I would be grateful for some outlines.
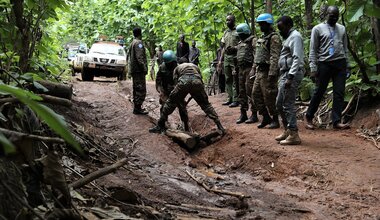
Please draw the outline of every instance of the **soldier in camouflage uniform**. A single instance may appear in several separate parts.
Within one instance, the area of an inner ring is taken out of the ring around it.
[[[219,119],[217,114],[212,106],[208,100],[208,97],[206,93],[202,79],[201,72],[198,66],[191,63],[184,63],[177,66],[174,70],[173,76],[175,84],[175,86],[171,93],[170,92],[169,98],[165,103],[162,109],[160,117],[156,126],[148,130],[153,133],[159,133],[165,130],[165,122],[167,121],[168,117],[175,109],[182,100],[183,100],[189,93],[192,97],[206,114],[210,118],[214,121],[220,131],[221,130],[224,134],[225,131]]]
[[[162,112],[163,107],[165,103],[168,99],[171,92],[174,88],[174,84],[173,73],[174,69],[178,66],[177,62],[177,58],[173,51],[169,50],[164,52],[162,56],[163,58],[163,63],[159,67],[157,74],[156,81],[156,89],[159,93],[161,107],[160,112]],[[189,131],[188,116],[184,99],[178,101],[178,108],[180,117],[182,122],[183,122],[185,131]]]
[[[248,86],[249,74],[251,70],[253,62],[253,47],[252,43],[253,39],[249,26],[245,23],[244,23],[237,26],[236,30],[241,40],[235,48],[237,52],[237,64],[239,71],[239,97],[238,95],[240,106],[240,110],[241,114],[239,118],[236,122],[238,124],[242,123],[248,120],[247,114],[248,106],[249,102],[247,92],[249,90]],[[253,109],[252,117],[256,116],[257,119],[257,113]]]
[[[233,50],[233,47],[237,46],[238,42],[239,42],[239,38],[236,32],[235,23],[235,19],[234,15],[228,15],[226,19],[226,23],[228,28],[224,33],[222,40],[221,40],[223,48],[221,58],[218,64],[218,72],[222,67],[222,60],[224,57],[224,70],[226,86],[226,90],[228,94],[228,98],[227,102],[223,103],[223,105],[228,105],[231,107],[236,107],[240,104],[237,102],[238,96],[238,70],[236,67],[236,50]]]
[[[129,59],[129,74],[133,80],[133,99],[134,107],[133,114],[148,114],[148,112],[143,109],[142,106],[146,96],[146,81],[145,77],[147,74],[147,60],[146,55],[145,48],[141,39],[142,37],[141,28],[137,27],[133,29],[134,38],[130,46],[128,55]]]
[[[265,13],[257,16],[256,22],[259,23],[261,31],[263,32],[263,36],[255,41],[254,49],[255,53],[254,58],[254,62],[251,75],[257,75],[253,87],[252,95],[254,102],[263,118],[262,122],[258,126],[258,128],[263,128],[268,125],[270,129],[279,128],[278,112],[277,112],[275,103],[278,89],[277,87],[278,73],[278,63],[280,52],[282,47],[279,35],[273,30],[273,24],[274,22],[272,14]]]

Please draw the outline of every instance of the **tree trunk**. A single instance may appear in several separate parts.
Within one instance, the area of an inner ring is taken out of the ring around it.
[[[251,25],[252,35],[255,35],[255,16],[254,9],[255,3],[254,5],[254,0],[251,0],[250,14],[251,18]]]
[[[371,20],[373,32],[373,39],[375,43],[376,47],[376,51],[377,61],[380,61],[380,19],[376,18],[372,18]],[[375,7],[379,8],[380,6],[380,0],[373,0]],[[376,67],[377,73],[380,74],[380,64],[377,64]]]
[[[22,0],[11,0],[12,8],[12,17],[14,18],[16,26],[17,26],[20,38],[18,39],[20,42],[14,45],[16,46],[15,50],[19,55],[20,57],[19,62],[19,66],[22,72],[26,72],[28,70],[29,66],[29,54],[30,38],[27,23],[24,18],[24,13],[23,15],[24,7],[23,8],[24,1]]]
[[[305,10],[306,24],[307,30],[311,30],[312,28],[313,15],[312,4],[312,0],[305,0]]]
[[[272,0],[266,0],[266,12],[272,14]]]

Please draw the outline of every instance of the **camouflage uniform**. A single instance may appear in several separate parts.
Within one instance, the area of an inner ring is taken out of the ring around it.
[[[158,125],[163,128],[167,120],[169,115],[173,112],[180,102],[189,94],[191,95],[208,117],[212,119],[216,124],[222,128],[217,114],[212,106],[208,100],[208,97],[205,90],[200,70],[197,66],[191,63],[184,63],[179,65],[175,69],[173,74],[174,76],[175,87],[170,94],[168,99],[165,103],[162,109]]]
[[[144,102],[146,95],[146,81],[145,77],[147,73],[147,62],[145,48],[141,39],[135,38],[130,45],[128,57],[129,57],[129,68],[128,66],[129,75],[132,76],[133,82],[133,101],[136,108],[141,108],[143,102]]]
[[[239,69],[239,91],[238,100],[242,110],[247,111],[248,109],[248,100],[247,91],[249,90],[248,86],[249,76],[253,62],[253,45],[252,47],[253,36],[251,36],[246,39],[242,41],[241,40],[237,46],[237,65]]]
[[[167,65],[167,64],[163,62],[159,67],[159,69],[157,73],[156,82],[156,88],[157,90],[160,94],[160,98],[159,103],[160,101],[161,107],[160,111],[161,113],[165,103],[168,99],[171,92],[174,88],[174,84],[173,73],[174,69],[178,66],[176,64],[171,67]],[[186,131],[187,130],[188,124],[188,116],[184,99],[180,100],[178,100],[178,104],[177,106],[179,111],[180,117],[185,126]]]
[[[263,115],[267,110],[273,117],[273,115],[277,116],[278,114],[275,103],[278,89],[277,87],[278,71],[278,63],[280,52],[282,47],[279,35],[273,31],[272,33],[255,40],[254,51],[254,61],[253,68],[256,74],[256,78],[253,86],[252,95],[254,103],[259,111],[259,113]],[[268,80],[271,76],[272,81]]]
[[[236,52],[234,53],[227,53],[226,49],[229,47],[234,47],[238,45],[239,41],[239,37],[236,31],[236,29],[233,30],[227,29],[224,33],[223,37],[221,41],[224,45],[224,72],[225,76],[226,90],[228,94],[229,102],[233,102],[237,101],[238,97],[238,70],[236,67]]]

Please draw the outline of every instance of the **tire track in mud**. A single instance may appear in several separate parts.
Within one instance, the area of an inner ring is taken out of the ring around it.
[[[78,103],[86,103],[82,113],[90,120],[93,127],[88,129],[95,132],[100,137],[108,137],[123,144],[123,140],[130,138],[139,140],[138,146],[131,158],[133,173],[121,170],[99,180],[104,186],[134,189],[148,204],[158,208],[164,208],[178,217],[183,215],[206,218],[233,219],[239,216],[243,219],[261,218],[266,219],[336,219],[372,217],[380,216],[379,211],[380,204],[378,195],[380,188],[377,183],[379,176],[373,178],[373,191],[356,189],[350,181],[349,170],[343,170],[345,160],[352,160],[347,155],[356,155],[356,164],[347,164],[347,169],[359,169],[359,165],[366,164],[369,154],[363,158],[357,157],[357,153],[368,149],[362,144],[360,151],[352,144],[347,147],[341,147],[342,143],[338,141],[332,144],[327,141],[318,141],[319,145],[313,144],[317,137],[328,137],[332,132],[318,131],[305,133],[304,144],[300,147],[284,148],[271,141],[276,131],[260,130],[247,125],[239,126],[234,125],[239,109],[226,109],[218,104],[225,96],[219,95],[210,99],[228,130],[228,134],[220,142],[191,154],[180,148],[163,135],[149,134],[147,130],[158,116],[159,106],[153,83],[148,83],[148,93],[145,104],[150,110],[150,117],[133,115],[130,95],[131,82],[76,82],[74,86]],[[193,129],[201,134],[214,126],[194,103],[190,102],[189,106],[190,122]],[[185,174],[186,169],[201,179],[208,185],[235,192],[241,192],[251,197],[242,202],[233,197],[208,192]],[[326,156],[343,150],[347,151],[340,161],[332,156],[324,158]],[[169,118],[171,126],[175,126],[179,118],[177,112]],[[361,175],[350,175],[354,179],[362,177],[368,178],[368,172]],[[372,155],[372,163],[380,162],[379,155]],[[364,183],[363,179],[355,184]],[[195,206],[210,207],[203,209]],[[377,170],[376,166],[370,169]],[[179,204],[192,204],[186,206]]]

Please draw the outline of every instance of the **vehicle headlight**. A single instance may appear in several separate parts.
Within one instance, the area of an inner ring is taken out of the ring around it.
[[[87,62],[86,61],[88,62],[93,61],[93,57],[87,56],[86,55],[83,59],[83,61]]]
[[[127,64],[126,61],[127,60],[116,60],[116,64],[120,64],[124,65]]]

